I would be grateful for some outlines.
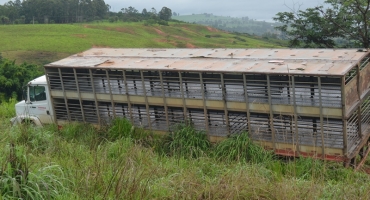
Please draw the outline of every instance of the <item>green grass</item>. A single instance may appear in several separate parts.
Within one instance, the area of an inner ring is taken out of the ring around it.
[[[2,136],[0,140],[0,189],[3,199],[14,199],[18,198],[29,199],[370,199],[370,177],[365,173],[343,168],[340,163],[334,163],[302,158],[287,160],[276,158],[270,153],[253,144],[246,133],[233,136],[218,144],[211,144],[207,141],[203,132],[196,131],[190,126],[181,125],[171,133],[163,136],[154,135],[150,132],[135,128],[125,119],[115,119],[110,126],[97,129],[88,124],[71,123],[66,125],[59,131],[55,125],[43,127],[22,126],[10,127],[8,115],[0,119],[0,129]],[[3,102],[0,107],[0,112],[7,113],[15,110],[3,111],[10,106],[14,106],[13,102],[9,103]]]
[[[158,26],[160,25],[146,26],[141,22],[135,23],[101,23],[79,24],[54,24],[2,25],[0,31],[0,51],[4,58],[14,59],[19,63],[24,62],[38,64],[46,64],[63,58],[69,55],[83,51],[93,47],[133,48],[186,48],[190,47],[225,48],[280,48],[279,44],[252,38],[245,36],[241,36],[246,42],[234,39],[235,35],[212,29],[199,25],[183,23],[170,23],[170,26]],[[204,35],[214,35],[215,34],[220,36],[208,38]]]

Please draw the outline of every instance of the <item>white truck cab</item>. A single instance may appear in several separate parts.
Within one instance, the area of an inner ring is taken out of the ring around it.
[[[23,98],[25,99],[15,105],[16,117],[11,119],[11,124],[14,125],[20,123],[28,122],[34,124],[38,126],[43,126],[41,125],[53,123],[53,111],[48,87],[46,77],[45,75],[35,79],[31,81],[24,87]]]

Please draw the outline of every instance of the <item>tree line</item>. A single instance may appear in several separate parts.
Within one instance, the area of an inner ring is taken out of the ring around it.
[[[106,16],[109,11],[110,6],[103,1],[105,0],[23,0],[22,2],[19,0],[13,0],[15,1],[10,1],[0,6],[0,19],[2,24],[13,24],[36,23],[70,23],[77,22],[85,20],[88,21],[96,19],[102,19]]]
[[[110,12],[110,6],[103,0],[22,0],[13,0],[15,1],[10,1],[0,6],[0,24],[24,24],[47,23],[71,23],[107,19],[112,22],[117,21],[132,21],[134,22],[146,20],[154,20],[154,22],[163,21],[167,21],[171,19],[172,15],[172,10],[164,6],[159,12],[154,8],[149,9],[151,10],[144,9],[140,12],[133,7],[122,8],[119,12]],[[174,15],[178,15],[176,12]]]
[[[168,25],[167,21],[171,20],[172,15],[177,15],[177,13],[172,13],[171,9],[167,7],[162,7],[162,9],[158,12],[153,6],[149,11],[145,8],[140,12],[135,8],[131,6],[130,6],[126,8],[122,8],[119,12],[115,13],[110,13],[109,21],[111,22],[122,21],[131,22],[135,22],[146,21],[146,23],[158,23],[164,25]]]

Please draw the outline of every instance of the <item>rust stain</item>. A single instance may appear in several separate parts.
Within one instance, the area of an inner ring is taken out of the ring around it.
[[[194,44],[187,42],[186,49],[156,49],[159,51],[153,52],[154,49],[135,49],[131,48],[123,49],[108,48],[105,46],[94,45],[92,49],[85,51],[83,57],[69,57],[57,62],[66,63],[80,62],[85,57],[110,57],[115,63],[110,67],[114,68],[131,69],[136,68],[140,69],[149,68],[153,70],[163,70],[165,66],[172,66],[168,70],[202,71],[219,72],[258,73],[263,74],[268,73],[275,74],[320,75],[327,75],[344,76],[347,71],[355,67],[362,57],[368,54],[367,52],[358,52],[355,50],[335,50],[327,49],[323,50],[313,49],[220,49],[211,49],[197,48]],[[361,84],[362,91],[370,86],[367,81],[370,73],[370,67],[365,70],[362,80],[366,81]],[[344,60],[337,58],[342,55],[348,56],[348,60]],[[320,58],[312,57],[320,51]],[[157,40],[157,42],[163,42],[172,43],[166,40]],[[163,32],[157,29],[158,33],[162,34]],[[289,56],[294,54],[295,56]]]

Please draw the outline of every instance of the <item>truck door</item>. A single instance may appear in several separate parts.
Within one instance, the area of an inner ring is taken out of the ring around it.
[[[49,98],[48,91],[47,91],[45,86],[41,85],[34,86],[30,85],[29,88],[29,105],[28,103],[29,109],[29,114],[35,116],[40,120],[42,124],[48,124],[53,122],[52,116],[51,114],[49,102],[47,98]]]

